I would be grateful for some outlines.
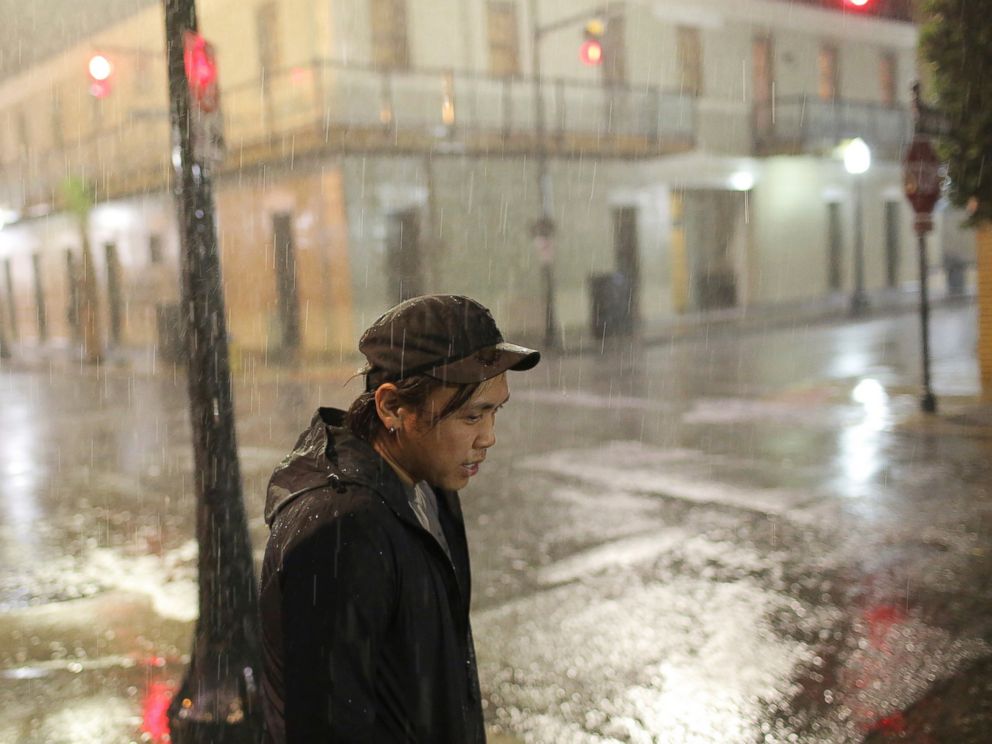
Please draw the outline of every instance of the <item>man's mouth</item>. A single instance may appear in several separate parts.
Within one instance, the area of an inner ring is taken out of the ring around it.
[[[474,476],[478,471],[482,460],[463,463],[461,466],[468,474],[470,476]]]

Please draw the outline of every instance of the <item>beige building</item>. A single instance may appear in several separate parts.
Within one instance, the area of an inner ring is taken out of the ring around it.
[[[397,298],[424,291],[467,292],[491,306],[509,330],[540,335],[543,330],[542,262],[529,231],[540,211],[536,159],[540,147],[550,155],[558,316],[569,333],[589,327],[591,277],[617,271],[626,276],[640,322],[647,325],[714,308],[787,305],[852,292],[855,195],[863,193],[866,286],[871,292],[915,282],[915,250],[909,209],[902,196],[899,159],[910,129],[909,105],[917,32],[900,2],[888,2],[885,16],[847,10],[843,0],[648,0],[611,3],[604,15],[603,64],[587,67],[578,58],[588,15],[575,0],[199,0],[200,30],[215,46],[219,60],[226,150],[214,173],[220,243],[232,337],[244,349],[335,355],[354,347],[356,333]],[[169,183],[171,167],[161,9],[156,3],[56,57],[0,82],[0,303],[9,336],[22,344],[72,344],[78,335],[80,223],[65,212],[60,187],[68,176],[85,179],[96,193],[86,227],[93,248],[103,325],[108,344],[153,345],[177,299],[178,240]],[[844,169],[835,150],[853,136],[871,146],[874,163],[859,185]],[[533,29],[539,28],[544,138],[536,134]],[[86,63],[99,52],[114,66],[107,92],[93,89]],[[961,245],[950,218],[939,233],[949,247]],[[942,259],[939,236],[930,255],[936,267]]]

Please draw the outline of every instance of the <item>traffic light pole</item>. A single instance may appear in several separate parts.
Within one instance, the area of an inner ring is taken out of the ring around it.
[[[559,330],[556,315],[556,293],[554,271],[554,242],[556,230],[553,214],[553,190],[548,165],[548,160],[541,59],[541,42],[547,34],[573,26],[594,16],[606,16],[616,11],[624,3],[616,2],[611,5],[593,6],[583,11],[543,25],[538,21],[538,0],[529,0],[529,15],[531,20],[534,87],[534,110],[537,181],[540,204],[540,217],[532,224],[531,233],[537,246],[542,270],[542,279],[545,303],[544,346],[551,350],[559,345]]]
[[[189,666],[169,709],[171,741],[181,744],[254,744],[260,740],[262,728],[259,701],[259,639],[256,583],[243,500],[236,442],[223,295],[209,163],[198,158],[191,139],[202,113],[193,106],[184,62],[185,32],[197,30],[195,0],[164,0],[168,75],[175,175],[173,185],[181,239],[181,280],[194,454],[199,582],[199,611]]]
[[[532,230],[533,237],[553,241],[555,232],[553,216],[553,194],[547,160],[547,148],[541,65],[541,41],[548,28],[542,28],[538,22],[538,0],[530,0],[529,11],[533,30],[532,37],[534,88],[534,105],[537,181],[540,204],[540,216]],[[545,300],[544,346],[549,349],[558,347],[558,333],[556,315],[555,286],[552,245],[549,241],[547,255],[541,261]],[[539,232],[546,233],[542,237]]]

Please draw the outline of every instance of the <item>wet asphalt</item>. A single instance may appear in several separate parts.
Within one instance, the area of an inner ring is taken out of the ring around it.
[[[933,317],[933,379],[941,411],[934,417],[918,412],[918,319],[911,313],[869,317],[863,321],[742,329],[729,325],[651,346],[620,338],[590,344],[581,354],[549,355],[537,370],[511,377],[511,402],[500,415],[497,445],[463,497],[473,559],[475,633],[491,736],[500,742],[986,742],[992,720],[992,409],[978,403],[974,306],[940,307]],[[0,742],[120,742],[156,740],[158,709],[182,673],[195,615],[194,501],[185,383],[181,370],[136,360],[96,370],[59,359],[3,363],[0,380]],[[358,391],[347,363],[317,368],[264,368],[244,359],[234,373],[244,494],[257,555],[267,535],[261,516],[265,479],[319,405],[346,405]]]

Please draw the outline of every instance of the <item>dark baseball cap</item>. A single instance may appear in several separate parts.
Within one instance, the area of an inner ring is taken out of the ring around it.
[[[508,370],[523,371],[533,368],[540,361],[540,351],[505,342],[489,310],[479,303],[467,297],[457,295],[437,294],[411,298],[393,307],[376,320],[364,333],[359,342],[359,349],[369,362],[362,371],[366,376],[366,389],[373,390],[381,384],[420,374],[425,374],[448,383],[477,383],[494,377]]]

